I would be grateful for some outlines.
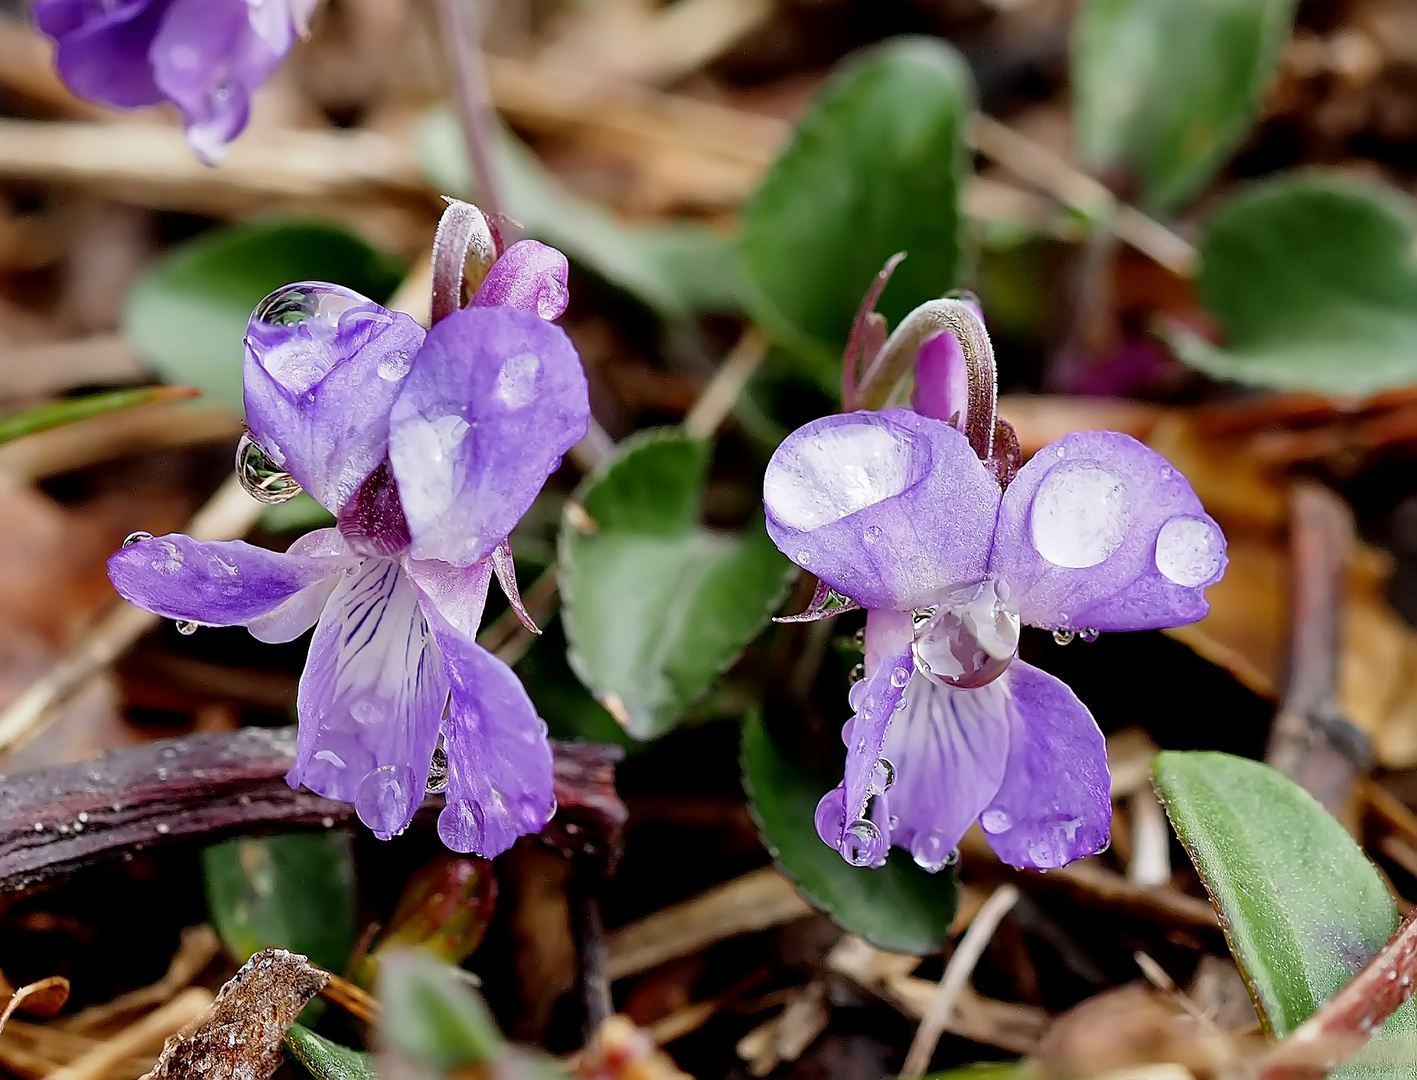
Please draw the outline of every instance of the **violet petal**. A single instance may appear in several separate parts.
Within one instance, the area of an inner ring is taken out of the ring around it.
[[[314,626],[339,581],[336,575],[324,579],[293,595],[270,612],[247,623],[247,628],[252,636],[265,643],[281,643],[294,640]],[[287,555],[307,557],[335,557],[348,558],[348,570],[357,566],[358,560],[336,528],[328,528],[314,531],[297,539],[287,551]]]
[[[911,407],[920,414],[948,422],[958,416],[957,426],[960,430],[964,429],[967,416],[969,391],[967,366],[962,348],[958,340],[949,332],[941,332],[924,343],[917,357]]]
[[[434,607],[426,607],[452,687],[444,741],[448,762],[446,805],[438,820],[439,835],[450,849],[491,858],[510,848],[519,836],[540,832],[554,813],[553,760],[546,729],[515,673],[504,663],[451,626]]]
[[[530,632],[539,636],[542,632],[526,608],[521,597],[517,580],[514,560],[509,539],[505,539],[493,550],[490,560],[499,583],[514,613],[523,626]]]
[[[1111,817],[1110,778],[1104,739],[1090,713],[1066,685],[1049,674],[1017,660],[998,681],[1009,694],[1011,731],[1008,758],[999,790],[979,818],[986,837],[1000,859],[1016,867],[1051,869],[1106,848],[1109,838]]]
[[[120,0],[116,3],[100,3],[93,0],[38,0],[32,14],[39,29],[57,42],[55,64],[66,85],[78,96],[96,103],[121,108],[141,107],[162,101],[163,94],[155,82],[148,54],[167,8],[167,0]]]
[[[300,784],[325,797],[353,803],[362,821],[382,840],[403,831],[423,798],[448,693],[448,683],[437,647],[419,605],[417,591],[394,559],[368,558],[358,573],[341,579],[320,618],[300,682],[297,704],[299,719],[296,762],[286,777],[292,787]]]
[[[403,562],[405,570],[418,588],[421,595],[421,603],[426,610],[431,603],[444,620],[465,637],[475,638],[481,621],[492,574],[491,560],[485,560],[462,568],[436,560],[417,560],[405,558]]]
[[[127,545],[108,559],[108,575],[118,593],[134,605],[167,618],[217,626],[241,625],[269,614],[298,593],[358,564],[357,560],[341,555],[308,555],[274,552],[240,541],[200,542],[181,534],[170,534]]]
[[[389,410],[426,332],[405,313],[392,312],[343,287],[317,282],[302,282],[278,290],[260,304],[248,325],[244,371],[246,419],[253,438],[320,503],[336,515],[388,453]]]
[[[1019,472],[1004,495],[989,572],[1007,582],[1024,623],[1049,629],[1138,630],[1179,626],[1202,618],[1209,611],[1203,590],[1222,576],[1227,562],[1225,538],[1184,477],[1155,452],[1129,436],[1112,432],[1072,433],[1040,450]]]
[[[979,689],[961,689],[940,685],[917,673],[905,691],[903,709],[896,714],[887,732],[882,752],[894,769],[894,782],[888,793],[890,813],[896,820],[890,842],[910,851],[917,863],[933,872],[947,864],[965,832],[996,796],[1004,776],[1012,732],[1008,692],[1002,684],[1008,674]]]
[[[390,434],[390,455],[412,537],[411,557],[468,565],[489,556],[527,510],[565,452],[585,435],[589,418],[587,386],[578,355],[563,330],[533,315],[509,307],[467,307],[451,314],[432,328],[392,408]]]
[[[877,779],[878,767],[889,726],[912,675],[913,665],[909,646],[894,654],[882,657],[874,670],[852,689],[851,702],[854,712],[850,727],[844,775],[846,822],[847,827],[864,816]]]
[[[508,306],[529,312],[549,321],[558,318],[565,310],[569,299],[567,259],[559,250],[528,238],[512,245],[497,259],[470,301],[471,306]]]
[[[983,577],[1001,492],[961,433],[940,421],[900,409],[829,416],[804,425],[782,442],[769,463],[763,484],[769,536],[789,558],[865,608],[905,610],[927,604],[940,590]]]

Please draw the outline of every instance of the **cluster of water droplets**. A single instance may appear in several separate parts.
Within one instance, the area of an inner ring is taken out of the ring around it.
[[[1052,637],[1056,644],[1063,646],[1070,644],[1076,639],[1089,643],[1095,642],[1100,636],[1100,631],[1094,628],[1085,628],[1078,630],[1063,628],[1052,631]]]

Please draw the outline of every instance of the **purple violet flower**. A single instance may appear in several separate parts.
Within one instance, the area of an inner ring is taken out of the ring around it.
[[[190,145],[207,164],[219,163],[226,146],[247,125],[251,95],[287,55],[297,37],[303,35],[318,0],[37,0],[33,12],[37,27],[56,41],[56,65],[63,80],[76,95],[105,106],[129,109],[169,101],[180,109]]]
[[[510,247],[496,263],[469,304],[426,331],[412,319],[335,285],[307,281],[272,293],[253,313],[246,340],[245,395],[249,439],[242,456],[265,454],[269,476],[290,494],[302,487],[337,516],[337,525],[302,537],[284,555],[237,541],[201,543],[181,535],[136,539],[109,559],[109,577],[126,600],[162,616],[201,625],[244,625],[261,641],[284,642],[316,627],[298,694],[299,748],[288,782],[355,805],[359,818],[383,839],[403,831],[423,799],[441,732],[447,759],[447,803],[437,827],[448,847],[491,857],[544,826],[554,810],[552,760],[545,727],[513,671],[474,641],[491,578],[495,572],[521,616],[507,537],[569,448],[586,434],[589,415],[586,381],[577,353],[562,329],[548,322],[565,309],[567,264],[561,253],[529,239]]]
[[[1017,867],[1054,868],[1106,847],[1112,810],[1104,740],[1090,713],[1063,682],[1016,658],[1021,623],[1052,630],[1061,638],[1183,625],[1206,615],[1205,588],[1223,576],[1226,541],[1186,480],[1158,454],[1123,433],[1077,432],[1051,443],[1014,473],[1012,430],[992,417],[992,358],[986,355],[983,396],[969,399],[970,375],[959,342],[949,333],[921,334],[925,319],[913,319],[916,379],[912,407],[825,416],[795,431],[774,452],[763,483],[768,532],[786,556],[821,579],[811,608],[794,622],[859,607],[867,609],[864,676],[850,691],[854,717],[842,731],[848,749],[844,782],[821,800],[815,817],[820,836],[854,865],[880,866],[892,844],[904,847],[930,871],[946,866],[965,831],[977,819],[999,858]],[[897,362],[899,348],[873,348],[883,365]],[[967,423],[980,399],[989,413],[979,425]],[[986,434],[974,445],[951,421]]]

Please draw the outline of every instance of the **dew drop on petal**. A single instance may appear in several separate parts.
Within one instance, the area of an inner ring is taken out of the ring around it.
[[[852,638],[852,643],[855,648],[859,650],[864,650],[865,646],[865,628],[858,629]]]
[[[370,304],[369,299],[347,288],[316,282],[304,282],[286,286],[267,295],[256,307],[252,316],[253,321],[273,327],[291,327],[313,322],[332,327],[338,324],[341,315],[355,307]]]
[[[764,476],[764,498],[770,513],[788,527],[801,530],[815,530],[903,492],[913,479],[913,437],[878,423],[860,421],[825,427],[811,435],[789,440],[773,457]]]
[[[810,553],[804,549],[797,552],[794,561],[799,565],[805,566],[810,560]]]
[[[448,786],[448,760],[441,736],[435,748],[431,762],[425,790],[430,794],[436,794],[444,792]]]
[[[891,683],[894,688],[904,688],[909,682],[911,675],[910,671],[902,667],[896,667],[891,674]]]
[[[199,627],[198,622],[187,620],[174,620],[174,626],[178,633],[184,636],[190,636],[196,633]]]
[[[359,783],[354,802],[356,812],[363,823],[381,837],[393,836],[406,826],[412,799],[414,773],[407,765],[385,765],[370,771]]]
[[[1057,629],[1053,631],[1052,637],[1055,643],[1061,646],[1065,646],[1071,643],[1074,639],[1076,635],[1074,631],[1069,629]]]
[[[293,498],[303,490],[292,476],[273,461],[269,454],[248,434],[243,434],[237,448],[235,467],[242,488],[254,499],[264,504],[280,504]]]
[[[122,541],[122,547],[126,548],[138,543],[148,540],[153,539],[153,533],[139,530],[131,533]]]
[[[1155,560],[1157,569],[1169,580],[1181,586],[1192,587],[1203,585],[1213,580],[1221,565],[1223,540],[1217,527],[1207,520],[1193,517],[1177,517],[1169,520],[1161,527],[1157,537]]]
[[[882,529],[878,526],[873,525],[864,530],[863,538],[866,543],[875,543],[882,537]]]
[[[844,789],[839,786],[825,794],[817,805],[814,816],[815,827],[820,838],[826,843],[834,847],[842,842],[846,821]]]
[[[862,682],[865,676],[865,671],[864,664],[857,663],[851,670],[848,677],[849,683],[853,687]]]
[[[1094,643],[1100,636],[1100,632],[1098,629],[1089,627],[1078,632],[1079,639],[1086,643]]]
[[[1009,830],[1013,824],[1011,817],[1007,812],[997,808],[991,808],[986,810],[981,814],[980,821],[981,826],[985,832],[996,834]]]
[[[1034,547],[1043,558],[1057,566],[1072,568],[1084,568],[1096,565],[1111,556],[1123,543],[1131,517],[1126,488],[1120,477],[1089,460],[1059,464],[1047,473],[1034,496],[1030,512],[1030,527]]]
[[[894,765],[887,757],[880,757],[873,772],[871,787],[877,794],[883,794],[889,791],[896,779],[896,770]]]
[[[863,699],[867,691],[868,685],[864,679],[852,683],[848,692],[848,705],[854,712],[859,710]]]
[[[854,866],[862,867],[873,866],[884,859],[888,846],[886,841],[879,828],[872,822],[863,818],[855,821],[846,827],[839,850],[848,863]]]
[[[927,872],[934,873],[944,868],[949,862],[951,851],[940,834],[928,830],[916,836],[910,844],[911,855],[916,863]]]

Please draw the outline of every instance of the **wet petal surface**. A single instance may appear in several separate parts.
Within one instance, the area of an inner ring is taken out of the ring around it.
[[[467,565],[487,557],[522,517],[566,451],[585,435],[589,418],[587,386],[578,355],[563,331],[534,315],[507,307],[469,307],[450,314],[432,329],[394,405],[391,418],[390,455],[412,537],[411,557]]]
[[[1017,867],[1049,869],[1104,849],[1109,841],[1111,816],[1110,781],[1105,741],[1090,713],[1067,686],[1053,676],[1016,660],[997,684],[1008,693],[1010,732],[1007,763],[997,792],[979,817],[988,841],[1002,860]]]
[[[422,799],[449,689],[442,661],[412,584],[394,559],[369,558],[358,573],[341,580],[322,613],[299,685],[297,759],[287,778],[293,787],[302,784],[325,797],[354,803],[361,820],[383,840],[404,830]]]
[[[55,63],[64,81],[75,94],[88,100],[121,108],[149,105],[162,100],[162,92],[155,83],[148,54],[167,8],[163,0],[122,0],[104,3],[99,0],[38,0],[32,14],[39,29],[57,41]]]
[[[564,312],[568,302],[568,261],[561,251],[529,238],[512,245],[493,265],[470,301],[472,306],[508,306],[532,313],[545,320],[554,320]]]
[[[867,608],[906,610],[926,604],[941,590],[982,579],[999,504],[999,488],[959,432],[941,422],[904,410],[823,417],[797,430],[780,445],[770,461],[763,485],[769,535],[787,556],[839,592]]]
[[[344,555],[273,552],[241,541],[200,542],[181,534],[171,534],[130,544],[109,557],[108,574],[116,590],[129,602],[163,617],[206,625],[242,625],[271,613],[295,595],[357,565],[357,560]]]
[[[989,570],[1013,589],[1023,623],[1050,629],[1134,630],[1179,626],[1202,618],[1208,610],[1203,589],[1221,578],[1226,564],[1224,537],[1187,482],[1165,459],[1129,436],[1108,432],[1073,433],[1039,451],[1020,471],[1004,495]]]

